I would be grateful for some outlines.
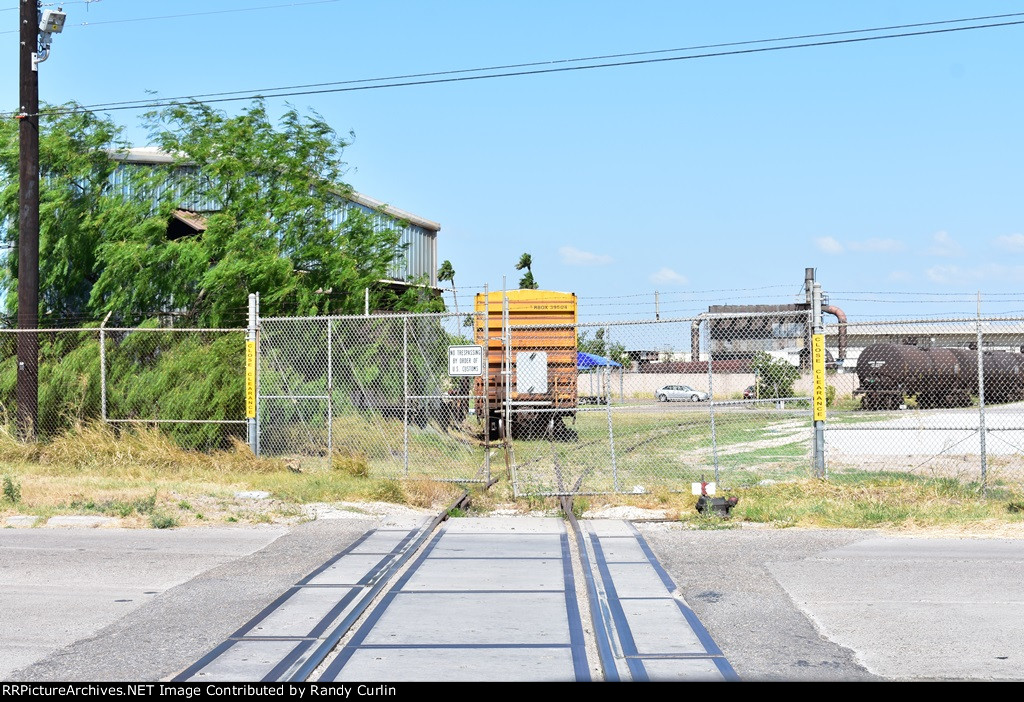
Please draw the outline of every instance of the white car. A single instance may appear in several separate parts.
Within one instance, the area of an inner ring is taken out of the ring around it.
[[[697,390],[687,385],[668,385],[660,388],[655,391],[655,397],[658,402],[679,401],[690,401],[694,402],[707,401],[709,397],[708,393]]]

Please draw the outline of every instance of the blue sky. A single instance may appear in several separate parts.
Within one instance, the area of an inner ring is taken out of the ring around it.
[[[589,319],[616,319],[653,313],[653,290],[661,291],[662,311],[686,316],[715,303],[794,301],[807,266],[816,267],[824,288],[853,321],[884,317],[974,313],[974,291],[982,291],[984,313],[1024,313],[1024,213],[1022,202],[1022,25],[938,35],[550,74],[288,98],[299,110],[316,109],[340,133],[354,132],[347,179],[359,191],[442,224],[438,258],[453,261],[457,285],[467,291],[519,280],[514,265],[523,251],[533,255],[535,276],[542,287],[576,292]],[[335,2],[133,22],[137,18],[281,5],[283,0],[102,0],[63,4],[69,19],[39,77],[44,101],[94,103],[142,98],[149,90],[166,97],[653,50],[1017,12],[1024,12],[1024,1],[678,2]],[[0,74],[5,109],[17,104],[16,33],[0,34],[8,49]],[[111,112],[140,146],[146,142],[135,111]],[[0,31],[16,29],[17,11],[0,11]],[[270,110],[283,110],[284,99],[271,99]],[[16,0],[0,0],[0,8],[15,8]]]

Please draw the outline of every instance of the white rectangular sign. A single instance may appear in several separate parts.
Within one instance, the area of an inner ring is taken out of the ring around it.
[[[449,346],[449,375],[454,377],[465,376],[473,376],[477,377],[483,375],[483,347],[478,345],[468,345],[464,346]]]
[[[534,351],[530,352],[520,352],[516,354],[516,392],[523,394],[546,394],[548,390],[548,372],[547,353],[542,351]]]

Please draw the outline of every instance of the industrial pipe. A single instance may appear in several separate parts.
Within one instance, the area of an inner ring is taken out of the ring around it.
[[[846,356],[847,344],[847,318],[844,311],[835,306],[829,305],[822,305],[821,310],[824,313],[830,314],[836,317],[839,323],[838,332],[838,363],[842,364]]]
[[[700,315],[691,322],[691,362],[696,362],[700,360],[700,326],[702,315]]]

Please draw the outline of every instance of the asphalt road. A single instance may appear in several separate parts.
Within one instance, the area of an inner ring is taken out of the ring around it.
[[[292,529],[274,527],[177,529],[171,530],[83,529],[0,529],[0,576],[4,585],[0,599],[0,678],[33,681],[165,680],[195,661],[297,580],[373,526],[371,519],[317,520]]]
[[[772,529],[688,530],[676,525],[647,523],[637,525],[654,552],[742,680],[1024,680],[1024,539],[942,539],[883,535],[874,531]],[[0,574],[5,584],[0,601],[0,677],[13,680],[166,680],[206,653],[297,580],[382,521],[370,518],[319,520],[291,528],[178,529],[165,531],[102,529],[0,529]]]
[[[885,535],[867,530],[738,529],[723,531],[689,531],[673,525],[643,524],[640,529],[686,599],[744,680],[1024,680],[1024,550],[1024,539],[966,538],[933,538]]]

